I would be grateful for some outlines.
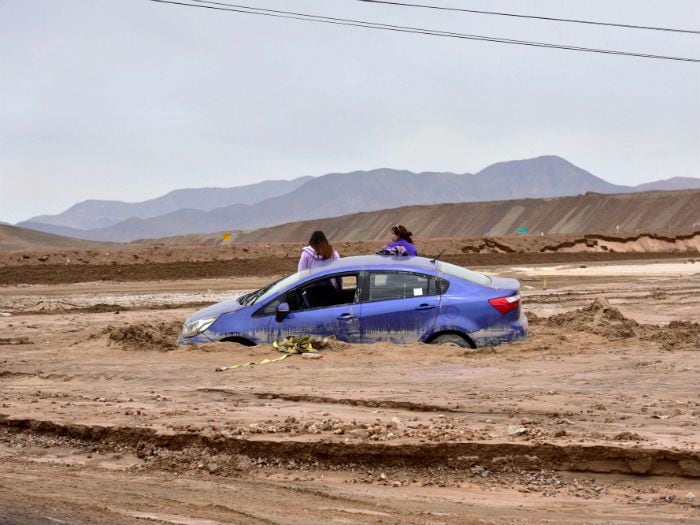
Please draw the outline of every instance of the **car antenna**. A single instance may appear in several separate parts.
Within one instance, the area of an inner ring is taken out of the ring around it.
[[[447,249],[443,249],[437,256],[432,259],[431,260],[430,262],[434,264],[435,263],[438,261],[441,256],[446,250]]]

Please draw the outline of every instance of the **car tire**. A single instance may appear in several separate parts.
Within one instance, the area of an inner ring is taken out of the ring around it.
[[[470,343],[463,337],[457,334],[445,334],[439,335],[430,341],[430,344],[445,344],[449,343],[465,348],[471,348]]]

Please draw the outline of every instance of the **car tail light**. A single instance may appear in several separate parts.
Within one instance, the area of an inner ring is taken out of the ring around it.
[[[489,303],[497,310],[504,315],[515,309],[519,308],[520,304],[520,294],[504,297],[494,298],[489,300]]]

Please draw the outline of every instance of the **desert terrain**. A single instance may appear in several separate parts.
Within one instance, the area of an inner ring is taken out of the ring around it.
[[[521,342],[473,351],[449,345],[337,344],[316,361],[293,356],[281,361],[218,372],[216,368],[278,357],[273,348],[218,344],[179,348],[174,342],[181,323],[195,309],[260,286],[295,267],[297,244],[218,245],[193,247],[150,244],[3,251],[0,293],[0,523],[161,523],[205,525],[229,523],[700,523],[700,402],[697,377],[700,370],[700,260],[691,252],[544,252],[515,238],[494,241],[454,239],[425,241],[424,249],[488,273],[518,277],[523,285],[524,308],[530,319],[530,338]],[[341,245],[346,254],[374,249],[376,241]]]

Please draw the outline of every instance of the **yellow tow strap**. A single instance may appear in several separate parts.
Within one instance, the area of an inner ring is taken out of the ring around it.
[[[244,367],[249,366],[258,365],[262,365],[277,361],[283,360],[292,354],[285,354],[280,357],[273,359],[266,358],[261,361],[257,362],[251,362],[238,364],[229,366],[219,367],[216,368],[215,371],[223,371],[235,369]]]
[[[319,337],[305,335],[301,336],[288,336],[281,340],[272,342],[272,347],[279,352],[284,354],[280,357],[273,359],[266,358],[258,362],[250,362],[221,367],[217,367],[214,371],[226,371],[249,366],[262,365],[282,360],[294,354],[313,353],[318,353],[318,350],[324,348],[332,348],[335,342],[334,337]]]

